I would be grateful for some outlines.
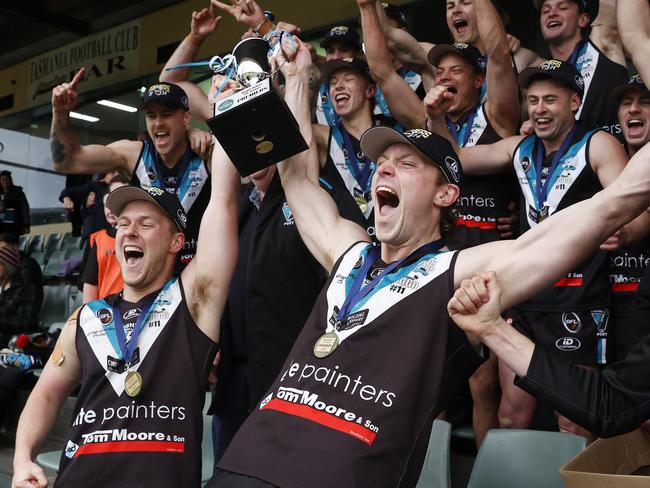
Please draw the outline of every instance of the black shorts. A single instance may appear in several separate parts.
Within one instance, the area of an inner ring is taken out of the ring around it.
[[[606,364],[608,355],[607,345],[608,329],[610,325],[610,313],[608,309],[567,312],[534,311],[517,309],[510,309],[506,315],[506,320],[514,326],[517,330],[554,355],[568,360],[572,362],[585,365]]]

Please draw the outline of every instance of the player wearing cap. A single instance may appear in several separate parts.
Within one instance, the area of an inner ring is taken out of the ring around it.
[[[444,118],[449,132],[460,148],[483,144],[491,144],[516,133],[519,109],[519,93],[508,52],[505,48],[505,32],[497,30],[497,35],[485,35],[490,62],[486,68],[484,58],[476,47],[462,43],[436,45],[428,53],[429,62],[436,67],[436,91],[446,90],[451,104]],[[519,188],[512,168],[498,174],[466,177],[461,190],[461,194],[453,208],[454,224],[446,236],[447,243],[451,249],[462,249],[502,238],[501,225],[509,220],[514,207],[519,200]],[[479,447],[488,429],[497,427],[498,391],[498,373],[496,356],[492,356],[470,379],[470,389],[473,401],[473,424],[476,442]],[[487,101],[481,103],[481,88],[489,76]],[[432,97],[427,96],[425,100],[425,107]],[[481,20],[478,25],[484,27],[485,21]]]
[[[617,30],[615,9],[613,0],[532,0],[539,12],[540,28],[551,54],[551,58],[564,61],[575,67],[582,75],[584,82],[584,94],[581,105],[576,113],[576,119],[585,123],[587,127],[600,127],[611,133],[620,137],[620,127],[617,120],[617,107],[615,101],[609,95],[616,86],[625,83],[627,76],[626,63]]]
[[[615,236],[611,243],[617,248],[610,251],[610,268],[609,272],[612,294],[612,317],[615,325],[614,340],[614,355],[617,360],[624,358],[627,354],[649,331],[645,314],[638,311],[639,303],[644,297],[636,298],[641,280],[645,278],[650,256],[650,240],[647,236],[639,242],[631,246],[617,247],[620,236]],[[626,145],[627,154],[631,157],[650,140],[650,93],[639,75],[635,74],[629,78],[627,83],[616,88],[612,94],[619,103],[618,117]]]
[[[188,129],[191,118],[187,96],[181,88],[169,83],[157,83],[147,89],[141,108],[144,112],[149,140],[142,141],[121,140],[105,145],[80,145],[70,122],[69,115],[78,102],[76,87],[83,78],[85,71],[82,67],[69,84],[65,83],[54,88],[52,94],[52,108],[53,114],[50,138],[52,159],[56,170],[68,174],[85,174],[119,170],[131,175],[131,184],[145,188],[158,186],[177,196],[188,216],[185,247],[179,255],[180,262],[186,264],[195,253],[200,221],[209,199],[210,191],[209,166],[198,153],[207,155],[212,135],[198,131],[191,131],[198,139],[195,153],[188,138]]]
[[[551,59],[536,68],[525,69],[519,76],[519,84],[527,90],[527,106],[535,134],[527,137],[517,136],[505,139],[494,144],[461,149],[459,154],[467,173],[488,173],[513,165],[524,197],[521,225],[521,233],[535,228],[544,220],[557,211],[587,199],[612,182],[624,167],[627,159],[619,143],[610,135],[575,122],[574,115],[580,105],[584,87],[583,79],[571,64]],[[607,278],[607,258],[604,252],[598,252],[553,285],[512,311],[514,325],[556,354],[581,364],[604,364],[607,359],[607,347],[609,294]],[[532,417],[535,399],[512,387],[513,373],[504,367],[501,372],[502,398],[499,417],[503,427],[527,427]],[[637,237],[645,223],[640,220],[626,227],[629,236]],[[544,259],[545,254],[538,256],[530,255],[529,259]],[[437,126],[443,126],[442,115],[438,115]]]
[[[124,282],[122,293],[88,303],[74,313],[63,328],[55,349],[25,407],[17,430],[13,486],[19,488],[47,486],[43,470],[31,461],[54,422],[63,401],[81,383],[70,432],[62,457],[56,487],[101,486],[200,486],[202,410],[209,372],[217,349],[220,318],[236,256],[236,211],[240,178],[218,145],[211,164],[220,177],[215,179],[209,204],[202,220],[197,255],[178,277],[172,277],[177,254],[183,248],[187,217],[176,197],[159,187],[151,186],[146,190],[131,186],[116,189],[108,197],[107,206],[118,218],[116,250]],[[213,245],[217,234],[220,246]]]
[[[284,187],[304,242],[323,266],[331,270],[330,278],[273,387],[237,433],[210,486],[272,486],[302,488],[389,486],[411,487],[416,484],[425,453],[432,420],[476,364],[466,340],[449,323],[445,306],[455,287],[481,269],[496,269],[503,282],[502,307],[508,307],[531,296],[583,260],[611,233],[650,205],[650,177],[643,167],[648,163],[648,154],[641,154],[629,164],[620,180],[594,198],[559,213],[515,241],[498,241],[458,252],[445,252],[440,237],[440,216],[457,199],[462,178],[461,168],[449,143],[422,128],[402,134],[382,126],[366,131],[361,141],[363,151],[379,164],[371,186],[376,205],[376,229],[381,245],[370,245],[363,229],[339,217],[331,201],[309,175],[309,159],[317,157],[312,148],[279,165]],[[308,93],[309,52],[302,42],[293,61],[282,66],[287,81],[286,98],[308,141],[312,141]],[[540,268],[528,257],[545,253],[555,258]]]

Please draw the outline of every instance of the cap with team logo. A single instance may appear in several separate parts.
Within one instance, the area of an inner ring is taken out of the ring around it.
[[[584,92],[584,80],[581,74],[577,71],[575,67],[568,63],[559,60],[551,59],[544,62],[537,67],[528,68],[522,71],[518,76],[518,82],[521,88],[527,89],[532,81],[535,77],[550,77],[562,83],[578,93],[582,99]]]
[[[449,54],[454,54],[462,56],[478,73],[485,73],[486,65],[485,61],[479,50],[475,46],[464,43],[455,43],[453,44],[437,44],[428,52],[428,60],[433,66],[437,66],[442,58]]]
[[[646,93],[650,92],[644,83],[642,79],[639,74],[634,74],[629,78],[628,82],[615,88],[612,92],[612,94],[616,99],[620,101],[624,94],[629,91],[633,90],[640,91]]]
[[[189,111],[189,100],[186,93],[180,86],[170,83],[158,83],[149,87],[145,92],[143,100],[140,106],[141,109],[145,108],[148,103],[156,102],[175,109],[181,108],[185,111]]]
[[[335,59],[325,62],[320,68],[322,80],[328,83],[335,72],[344,69],[350,69],[360,74],[366,78],[372,83],[375,83],[371,75],[370,69],[366,61],[356,58],[343,58],[341,59]]]
[[[589,22],[590,24],[594,21],[598,14],[599,10],[599,0],[570,0],[578,5],[580,13],[587,13],[590,18]],[[543,5],[546,0],[533,0],[533,4],[537,10],[541,11]]]
[[[358,32],[354,28],[346,26],[337,26],[331,28],[325,35],[319,46],[325,49],[333,42],[340,42],[357,50],[361,50],[361,41]]]
[[[461,185],[463,177],[463,173],[460,161],[451,144],[448,140],[436,134],[423,129],[413,129],[401,133],[393,128],[380,126],[368,129],[361,137],[360,143],[363,153],[372,160],[376,162],[386,149],[393,144],[402,143],[410,145],[424,156],[432,161],[442,172],[449,183]]]
[[[159,187],[152,186],[145,190],[144,188],[133,186],[123,186],[112,191],[109,195],[106,201],[106,206],[114,215],[119,216],[128,203],[135,201],[145,201],[150,202],[156,205],[171,219],[181,232],[185,232],[187,228],[187,216],[184,210],[176,196]]]

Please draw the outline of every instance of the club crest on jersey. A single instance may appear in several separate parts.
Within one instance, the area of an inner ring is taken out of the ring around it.
[[[595,310],[591,311],[591,315],[594,321],[599,332],[603,332],[607,330],[608,321],[609,315],[609,310]]]
[[[151,168],[147,169],[147,175],[150,181],[152,181],[152,182],[156,180],[156,175],[155,171]]]
[[[111,310],[107,308],[102,308],[98,310],[97,309],[96,316],[100,321],[103,325],[107,325],[112,322],[113,319]]]
[[[292,225],[296,224],[292,214],[292,211],[287,202],[284,202],[282,206],[282,211],[285,221],[283,224],[286,226]]]
[[[581,329],[581,321],[577,314],[572,312],[562,313],[562,321],[563,325],[568,332],[573,333],[578,333]]]
[[[529,158],[528,157],[524,157],[521,161],[521,165],[524,172],[526,173],[530,170],[531,166],[531,162]]]

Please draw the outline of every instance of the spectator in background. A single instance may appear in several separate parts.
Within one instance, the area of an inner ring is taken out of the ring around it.
[[[11,336],[20,333],[34,331],[38,326],[38,321],[43,297],[42,282],[32,281],[29,277],[35,273],[29,269],[33,267],[27,259],[21,267],[21,257],[14,244],[0,241],[0,347],[6,346]]]
[[[109,227],[103,209],[103,197],[107,193],[109,184],[112,180],[119,172],[117,171],[108,171],[110,172],[97,174],[93,180],[85,184],[64,189],[60,195],[59,200],[63,202],[64,206],[68,212],[79,211],[82,219],[82,235],[85,239],[93,233]]]
[[[30,211],[28,202],[22,188],[13,184],[12,173],[7,170],[0,171],[0,186],[1,190],[0,199],[0,215],[2,215],[2,220],[0,223],[0,232],[5,233],[10,233],[16,236],[30,233]]]
[[[90,245],[87,257],[85,261],[85,268],[83,276],[83,304],[94,300],[105,297],[111,294],[119,293],[123,287],[121,272],[115,253],[115,239],[117,219],[105,205],[106,200],[111,192],[118,188],[129,184],[129,178],[121,174],[117,174],[111,181],[106,192],[103,197],[103,210],[108,226],[91,234],[89,238]]]
[[[76,200],[72,200],[72,205],[69,209],[70,203],[66,208],[68,215],[68,219],[72,227],[72,236],[79,237],[82,235],[82,218],[80,210],[83,201],[80,199]],[[67,175],[66,178],[65,188],[68,189],[87,184],[93,178],[89,175]],[[63,201],[61,195],[58,200]]]

